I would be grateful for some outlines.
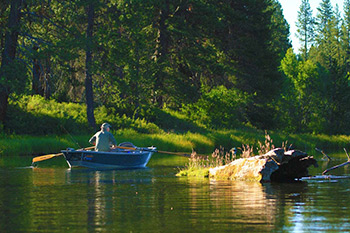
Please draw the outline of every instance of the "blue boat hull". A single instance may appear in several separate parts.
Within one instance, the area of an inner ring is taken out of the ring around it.
[[[153,153],[152,151],[144,151],[140,150],[130,151],[106,152],[89,151],[79,150],[63,150],[62,152],[68,164],[72,167],[76,167],[101,168],[117,168],[121,169],[132,168],[145,168]]]

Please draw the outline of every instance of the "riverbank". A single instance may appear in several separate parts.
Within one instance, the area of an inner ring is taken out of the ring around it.
[[[191,132],[181,133],[160,133],[150,134],[140,133],[134,130],[128,129],[119,130],[113,132],[118,142],[130,141],[138,146],[156,146],[159,150],[177,152],[192,152],[192,149],[201,154],[210,154],[217,148],[224,147],[227,151],[234,147],[238,148],[244,145],[249,145],[255,149],[259,142],[264,142],[265,132],[248,128],[234,130],[208,131],[204,133],[195,133]],[[68,147],[77,148],[81,148],[90,146],[88,142],[91,135],[53,135],[41,136],[19,135],[6,135],[4,134],[0,136],[0,156],[25,155],[37,155],[51,153],[59,153],[60,150]],[[327,135],[301,134],[288,134],[277,132],[268,132],[272,139],[275,146],[280,146],[283,144],[287,146],[292,145],[292,147],[317,155],[323,156],[314,150],[318,148],[328,151],[339,151],[349,146],[350,136],[342,135],[331,136]]]

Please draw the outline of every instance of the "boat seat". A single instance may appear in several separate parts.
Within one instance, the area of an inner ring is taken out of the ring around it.
[[[129,142],[123,142],[121,143],[117,146],[125,147],[129,147],[136,148],[136,147],[133,143]]]

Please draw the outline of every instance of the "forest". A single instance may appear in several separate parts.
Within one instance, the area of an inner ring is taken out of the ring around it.
[[[42,133],[58,133],[42,128],[44,119],[48,127],[69,122],[83,128],[92,128],[106,120],[113,123],[123,121],[117,127],[121,127],[127,122],[149,123],[169,129],[177,126],[173,123],[164,124],[171,116],[207,129],[233,129],[245,126],[259,129],[298,133],[350,134],[350,0],[344,0],[344,10],[332,5],[330,0],[323,0],[315,13],[311,11],[309,0],[302,0],[297,19],[298,37],[302,45],[300,51],[293,51],[290,39],[289,25],[284,17],[281,5],[277,0],[137,0],[4,0],[0,7],[0,130],[6,133],[32,133],[33,128]],[[55,117],[66,120],[49,121],[46,117],[50,111],[56,113]]]

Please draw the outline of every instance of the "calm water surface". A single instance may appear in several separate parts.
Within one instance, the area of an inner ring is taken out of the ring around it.
[[[147,169],[129,170],[111,170],[69,169],[65,166],[63,158],[52,159],[58,166],[47,165],[42,162],[38,168],[30,168],[31,157],[14,158],[10,157],[0,158],[0,232],[147,232],[310,232],[350,232],[350,183],[348,167],[341,168],[332,172],[330,176],[319,176],[325,168],[344,162],[346,158],[328,164],[319,160],[319,168],[309,170],[314,177],[292,184],[262,184],[254,182],[215,181],[203,178],[194,179],[174,177],[180,167],[186,163],[187,159],[178,157],[154,155]]]

